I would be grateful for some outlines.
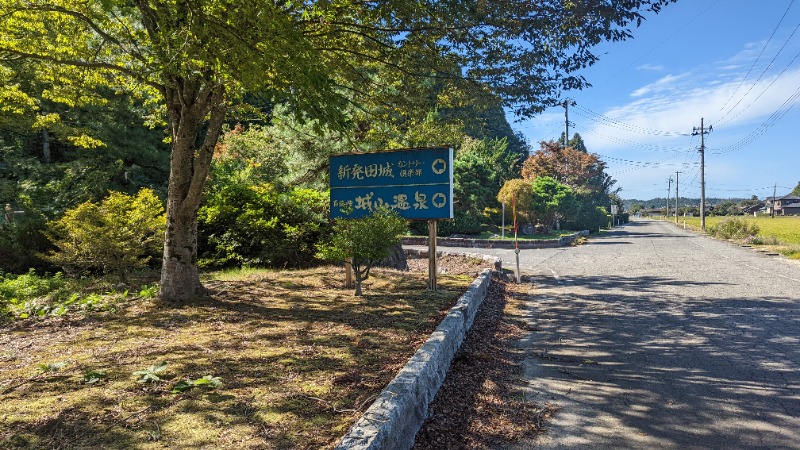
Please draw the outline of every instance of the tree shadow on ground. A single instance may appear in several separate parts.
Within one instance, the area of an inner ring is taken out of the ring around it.
[[[528,307],[536,330],[529,351],[534,370],[530,388],[549,400],[573,407],[566,419],[570,427],[581,434],[574,443],[579,448],[608,443],[608,426],[619,431],[612,444],[625,448],[658,447],[755,447],[792,448],[800,441],[800,304],[796,298],[764,295],[760,297],[711,299],[666,293],[652,287],[666,283],[682,286],[711,284],[657,277],[588,277],[574,279],[567,290],[550,278],[537,279],[537,293]]]

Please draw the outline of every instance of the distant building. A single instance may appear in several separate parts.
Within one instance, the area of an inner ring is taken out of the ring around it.
[[[766,207],[766,212],[771,215],[774,209],[774,215],[800,215],[800,196],[786,195],[788,196],[767,198],[765,203]]]

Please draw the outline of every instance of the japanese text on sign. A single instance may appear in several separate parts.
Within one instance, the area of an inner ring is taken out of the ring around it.
[[[331,193],[331,217],[360,217],[368,214],[378,208],[385,206],[395,210],[403,217],[411,219],[453,218],[452,191],[452,148],[431,148],[423,149],[340,156],[332,157],[330,161]]]

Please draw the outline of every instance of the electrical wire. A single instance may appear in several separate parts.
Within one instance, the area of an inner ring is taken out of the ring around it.
[[[781,53],[788,44],[791,39],[800,27],[800,22],[798,24],[767,66],[761,73],[754,83],[750,87],[746,93],[721,117],[717,121],[720,125],[730,122],[730,120],[726,121],[722,121],[734,110],[749,94],[763,77],[770,68]],[[797,57],[794,58],[790,64],[791,65]]]
[[[622,122],[595,112],[587,108],[577,105],[576,104],[577,111],[574,112],[580,116],[588,119],[600,124],[606,125],[632,132],[642,134],[646,134],[660,136],[687,136],[691,134],[687,133],[684,133],[658,130],[639,126]]]
[[[773,30],[767,41],[761,50],[759,54],[751,66],[748,71],[742,79],[733,93],[723,105],[719,111],[723,111],[728,104],[735,96],[750,74],[755,67],[777,31],[791,8],[795,0],[791,0],[783,15],[776,26]]]

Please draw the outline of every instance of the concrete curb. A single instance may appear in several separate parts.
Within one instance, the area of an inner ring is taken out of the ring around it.
[[[472,324],[479,308],[487,294],[492,274],[492,270],[484,269],[460,298],[428,339],[417,351],[344,437],[335,446],[335,450],[350,450],[355,449],[384,450],[408,449],[413,446],[415,436],[428,414],[428,405],[432,402],[444,379],[454,357]],[[489,257],[498,268],[501,263],[499,258]],[[419,250],[405,250],[409,254],[428,256],[418,254]],[[471,256],[476,254],[444,253]]]
[[[437,237],[437,246],[454,247],[481,248],[491,248],[514,249],[514,240],[508,240],[478,239],[461,238]],[[584,230],[558,239],[544,240],[524,240],[518,241],[519,249],[551,248],[571,245],[577,239],[582,236],[589,236],[589,230]],[[422,246],[427,245],[427,237],[405,237],[400,240],[403,245],[411,245]]]

